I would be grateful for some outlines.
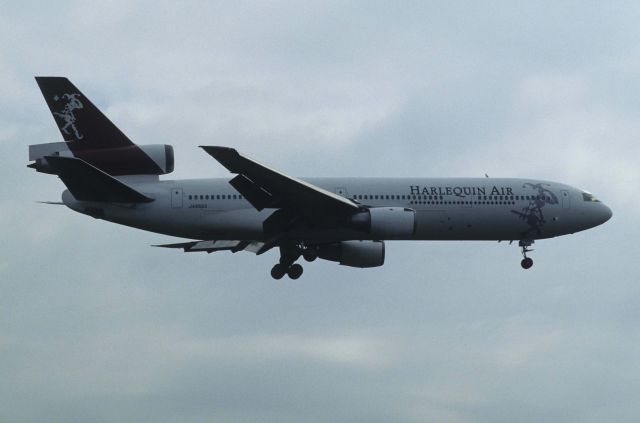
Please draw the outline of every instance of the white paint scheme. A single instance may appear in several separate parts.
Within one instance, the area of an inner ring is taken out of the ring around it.
[[[28,166],[40,172],[57,174],[71,190],[63,192],[62,201],[73,210],[112,222],[167,235],[188,238],[195,241],[165,245],[188,252],[229,250],[234,252],[244,250],[259,254],[279,246],[281,258],[270,274],[277,280],[287,274],[293,279],[300,277],[303,268],[295,261],[301,256],[310,261],[321,258],[356,267],[374,267],[384,264],[385,240],[517,240],[524,256],[521,267],[528,269],[534,262],[525,255],[534,240],[569,234],[602,224],[611,217],[611,210],[587,192],[560,183],[525,179],[477,178],[294,178],[241,155],[230,147],[200,146],[237,177],[231,179],[160,180],[158,176],[173,171],[173,151],[171,145],[136,146],[65,77],[35,77],[67,145],[58,143],[30,146],[29,158],[36,162]],[[76,135],[73,142],[67,135]]]
[[[356,199],[362,206],[375,207],[389,206],[410,208],[416,211],[416,230],[413,235],[395,239],[422,240],[531,240],[554,237],[588,229],[603,223],[611,217],[611,210],[601,202],[584,201],[582,190],[561,183],[521,179],[467,178],[422,179],[416,178],[308,178],[306,182],[328,191],[343,190],[345,199],[360,195],[385,196],[385,199]],[[97,208],[104,210],[104,220],[150,231],[185,238],[205,240],[240,240],[265,241],[262,224],[276,209],[255,210],[245,199],[200,199],[200,195],[240,196],[226,179],[193,179],[150,182],[130,181],[129,186],[156,200],[151,203],[130,205],[82,202],[76,201],[67,190],[63,195],[63,202],[72,209],[81,213]],[[542,184],[559,199],[555,204],[545,203],[541,210],[545,221],[534,234],[525,219],[513,212],[527,209],[531,200],[508,200],[501,199],[484,200],[484,196],[468,196],[444,195],[442,200],[413,200],[410,186],[445,187],[484,187],[487,194],[494,186],[508,188],[519,198],[538,194],[526,184]],[[319,241],[332,241],[352,239],[377,239],[347,228],[336,228],[317,233],[291,234],[286,238]],[[404,200],[387,200],[386,195],[405,196]],[[448,204],[428,204],[436,201]]]

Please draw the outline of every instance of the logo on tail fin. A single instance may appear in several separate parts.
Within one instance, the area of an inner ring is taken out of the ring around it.
[[[65,134],[69,134],[69,127],[73,131],[77,139],[82,139],[83,135],[79,133],[75,125],[76,119],[73,111],[79,109],[83,109],[83,103],[77,98],[82,94],[77,93],[73,94],[64,94],[61,96],[55,96],[52,98],[56,101],[61,100],[67,102],[66,103],[60,112],[52,112],[56,115],[62,118],[66,124],[60,128]]]

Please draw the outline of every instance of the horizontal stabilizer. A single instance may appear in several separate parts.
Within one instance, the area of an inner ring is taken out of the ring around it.
[[[154,199],[148,197],[139,192],[104,172],[78,158],[47,156],[46,159],[53,169],[76,199],[82,201],[112,202],[121,203],[145,203],[154,201]]]

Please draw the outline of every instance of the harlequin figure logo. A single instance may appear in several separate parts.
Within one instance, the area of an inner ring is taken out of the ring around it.
[[[529,204],[520,210],[511,210],[511,212],[517,215],[529,225],[529,229],[523,233],[523,238],[528,239],[532,233],[541,236],[541,229],[546,223],[543,211],[544,206],[547,204],[558,204],[558,197],[551,191],[543,186],[550,186],[550,184],[542,183],[532,184],[534,183],[525,183],[522,188],[532,188],[536,195],[531,195]]]
[[[61,96],[54,96],[54,101],[62,101],[66,103],[60,112],[55,112],[53,113],[64,120],[64,126],[61,126],[60,130],[66,134],[70,134],[71,129],[77,139],[82,139],[83,135],[79,133],[75,125],[76,121],[76,118],[74,114],[74,110],[81,109],[83,108],[83,103],[77,98],[81,95],[78,93],[73,94],[64,94]]]

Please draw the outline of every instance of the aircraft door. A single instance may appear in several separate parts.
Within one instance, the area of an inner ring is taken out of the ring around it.
[[[173,189],[172,187],[171,200],[171,204],[172,208],[182,208],[183,206],[183,189],[181,188],[174,187]]]
[[[348,198],[348,193],[346,188],[344,187],[336,187],[334,190],[335,193],[346,198]]]
[[[561,191],[562,201],[562,208],[565,209],[570,209],[571,203],[571,198],[569,193],[567,190],[563,190]]]

